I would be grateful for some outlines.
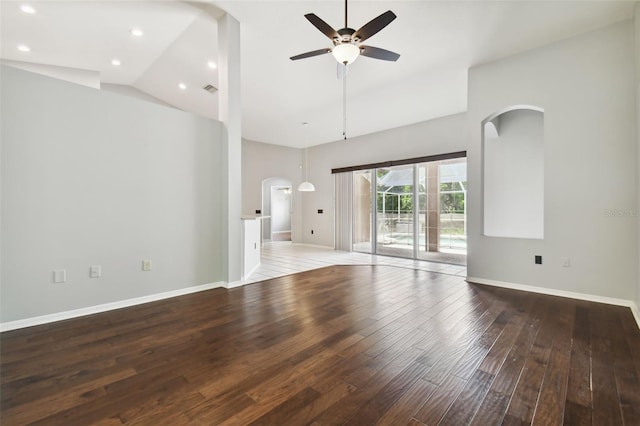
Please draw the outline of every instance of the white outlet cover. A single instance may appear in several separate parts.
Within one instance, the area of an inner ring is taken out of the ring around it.
[[[143,260],[142,265],[142,270],[145,271],[150,271],[152,267],[152,264],[151,260]]]
[[[66,270],[62,269],[63,270],[54,270],[53,273],[53,282],[56,283],[62,283],[66,282]]]

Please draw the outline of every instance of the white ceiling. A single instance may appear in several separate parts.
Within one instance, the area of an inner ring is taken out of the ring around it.
[[[217,96],[201,89],[206,84],[217,86],[217,71],[207,67],[207,60],[217,61],[217,8],[226,10],[241,22],[243,136],[251,140],[298,147],[303,147],[306,139],[302,122],[309,122],[308,141],[310,145],[340,140],[342,131],[342,81],[336,78],[336,63],[330,54],[293,62],[287,59],[295,54],[330,46],[330,41],[303,17],[312,11],[336,29],[343,27],[343,3],[339,1],[219,1],[212,6],[204,2],[150,1],[32,1],[37,13],[29,15],[20,11],[21,2],[3,0],[0,7],[1,29],[0,57],[7,60],[22,61],[99,71],[103,83],[131,86],[176,107],[213,118],[217,117]],[[348,136],[355,136],[426,120],[466,110],[466,76],[469,67],[533,48],[632,17],[634,1],[612,1],[367,1],[351,0],[349,4],[349,26],[356,29],[386,10],[392,10],[399,17],[379,33],[367,40],[366,44],[398,52],[402,55],[396,63],[362,57],[350,66],[348,80]],[[139,38],[132,37],[128,30],[135,26],[142,28],[145,34]],[[15,48],[20,42],[29,45],[32,51],[24,54]],[[110,62],[117,57],[123,64],[115,68]],[[179,81],[188,85],[186,90],[178,89]]]

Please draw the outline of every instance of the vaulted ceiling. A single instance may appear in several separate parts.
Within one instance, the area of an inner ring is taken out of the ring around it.
[[[213,118],[217,117],[217,96],[202,89],[207,83],[217,87],[217,70],[208,65],[217,62],[217,19],[223,9],[241,22],[243,136],[252,140],[297,147],[303,147],[306,139],[312,145],[341,139],[343,120],[343,81],[336,76],[337,63],[330,54],[293,62],[288,58],[299,53],[331,46],[330,41],[303,17],[311,11],[337,29],[344,25],[344,4],[339,1],[249,1],[189,2],[167,1],[5,1],[1,3],[1,32],[0,57],[4,60],[27,62],[98,71],[102,83],[132,87],[175,107]],[[398,17],[388,27],[368,40],[368,44],[398,52],[402,55],[396,63],[361,57],[349,66],[347,81],[347,130],[350,137],[466,111],[468,67],[544,45],[633,17],[634,1],[364,1],[354,0],[349,3],[349,26],[356,29],[386,10],[393,10]],[[129,33],[132,28],[140,28],[144,33],[140,38]],[[25,13],[20,7],[28,3],[36,13]],[[28,45],[30,52],[17,50],[18,45]],[[310,122],[307,137],[301,122]],[[112,65],[113,58],[121,61],[119,66]]]

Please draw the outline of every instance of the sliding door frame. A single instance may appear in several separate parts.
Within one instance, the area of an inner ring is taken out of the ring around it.
[[[371,227],[370,232],[371,246],[371,250],[370,254],[376,255],[380,255],[378,248],[378,228],[377,187],[378,183],[377,174],[377,169],[402,165],[410,165],[413,169],[413,187],[412,191],[413,203],[413,210],[412,214],[413,220],[413,236],[412,255],[411,259],[416,260],[420,260],[419,256],[420,246],[420,191],[419,187],[420,181],[420,177],[419,173],[421,164],[456,158],[467,158],[467,151],[461,151],[445,154],[437,155],[394,161],[357,166],[347,167],[332,169],[332,174],[338,173],[351,172],[362,170],[367,170],[370,174],[371,190],[370,188],[371,208]],[[353,225],[355,222],[355,209],[352,209],[351,220]],[[427,242],[427,230],[425,230],[425,245]],[[428,179],[426,167],[425,169],[425,179]],[[428,197],[425,196],[425,202],[428,202]],[[467,213],[465,204],[465,220]],[[355,251],[352,243],[351,250]],[[395,257],[410,258],[402,256],[395,256]],[[381,254],[387,256],[394,256],[388,254]],[[466,232],[466,219],[465,221],[465,234]],[[352,225],[352,231],[356,228]]]

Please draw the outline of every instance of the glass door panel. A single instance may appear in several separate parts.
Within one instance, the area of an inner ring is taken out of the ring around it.
[[[439,252],[466,255],[466,165],[466,159],[458,159],[441,162],[439,169],[439,178],[440,182],[439,189],[440,213],[440,238],[438,248]]]
[[[418,259],[465,265],[466,259],[466,157],[457,159],[437,161],[419,164],[419,201],[420,239],[417,255]]]
[[[376,169],[376,209],[377,254],[414,258],[414,165],[405,165],[392,167]]]

